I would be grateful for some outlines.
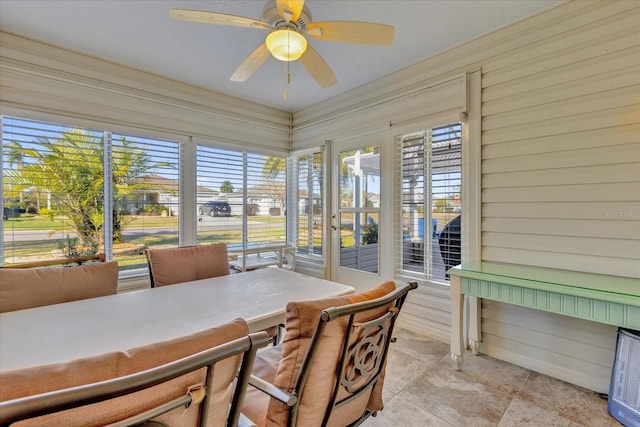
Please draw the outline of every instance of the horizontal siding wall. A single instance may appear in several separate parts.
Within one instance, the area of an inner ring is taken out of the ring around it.
[[[578,9],[564,21],[548,26],[538,39],[527,46],[485,61],[482,65],[482,260],[522,264],[628,277],[640,277],[640,8],[638,3],[626,2],[568,5]],[[483,352],[601,392],[607,392],[614,354],[616,328],[485,300],[482,311]]]
[[[481,148],[481,260],[513,263],[629,277],[640,277],[640,2],[624,1],[570,1],[525,20],[459,46],[338,97],[294,114],[294,146],[314,145],[323,141],[323,132],[331,134],[336,126],[321,127],[333,113],[344,115],[344,127],[357,126],[347,112],[373,100],[401,92],[421,83],[482,69],[481,113],[482,117]],[[483,337],[481,352],[598,391],[607,392],[615,344],[615,327],[485,300],[482,305]],[[421,286],[420,292],[410,296],[399,321],[411,328],[448,340],[450,327],[449,296],[435,287]]]
[[[426,334],[432,338],[445,342],[449,341],[451,334],[451,309],[449,288],[442,286],[424,283],[420,283],[419,288],[411,292],[408,296],[399,318],[398,323],[403,327],[421,334]]]
[[[0,31],[0,106],[4,115],[22,111],[64,117],[81,120],[85,123],[106,123],[129,129],[136,128],[178,135],[198,137],[219,142],[250,147],[256,146],[265,150],[288,152],[290,147],[290,117],[288,113],[238,99],[134,69],[32,40],[13,34]]]
[[[604,393],[608,393],[611,370],[613,364],[616,335],[616,328],[612,326],[550,313],[541,316],[539,311],[523,307],[484,300],[482,307],[482,337],[481,352],[491,355],[548,375]]]

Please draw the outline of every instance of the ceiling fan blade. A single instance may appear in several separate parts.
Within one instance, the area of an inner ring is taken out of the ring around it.
[[[244,82],[261,66],[270,55],[270,53],[265,44],[263,43],[246,58],[236,70],[229,80],[239,82]]]
[[[308,45],[305,53],[301,56],[300,61],[306,70],[322,88],[327,88],[337,83],[337,79],[327,63],[314,48]]]
[[[267,23],[262,21],[240,16],[198,10],[176,9],[170,9],[170,17],[176,19],[190,21],[213,24],[251,28],[267,29],[271,31],[272,27]]]
[[[276,0],[277,7],[278,13],[281,17],[285,18],[286,22],[298,20],[303,9],[304,5],[304,0]]]
[[[392,45],[394,37],[394,27],[389,25],[366,22],[352,21],[327,21],[325,22],[313,22],[309,24],[307,34],[311,37],[316,39],[341,42],[352,43],[376,45]]]

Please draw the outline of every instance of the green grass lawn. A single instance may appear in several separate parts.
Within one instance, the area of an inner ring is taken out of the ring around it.
[[[54,217],[53,219],[33,214],[21,214],[18,218],[9,218],[3,222],[5,230],[9,229],[20,230],[52,230],[56,231],[73,230],[73,226],[69,221],[62,217]]]
[[[4,220],[4,226],[5,230],[31,230],[44,231],[48,230],[57,231],[74,231],[73,223],[65,217],[57,216],[53,218],[32,214],[22,214],[18,217]],[[127,221],[129,227],[143,226],[148,227],[165,227],[177,226],[178,222],[178,217],[147,216],[125,216],[125,221]]]
[[[128,248],[161,247],[178,246],[179,242],[178,229],[178,217],[146,216],[135,216],[126,218],[132,220],[126,224],[124,229],[141,228],[167,228],[160,232],[152,234],[125,236],[125,244],[114,243],[114,260],[118,260],[121,270],[146,267],[145,254],[137,253],[118,254],[117,251],[124,246]],[[4,249],[5,262],[9,264],[13,262],[27,262],[26,258],[47,258],[52,257],[54,252],[60,250],[59,241],[64,243],[65,239],[44,238],[39,240],[17,241],[6,241]],[[17,218],[11,218],[4,221],[5,233],[13,231],[75,231],[73,226],[65,217],[57,217],[53,219],[32,214],[23,214]],[[270,227],[255,231],[255,236],[249,229],[249,239],[268,239],[274,241],[280,241],[285,232],[285,217],[266,217],[256,216],[249,219],[253,221],[270,224]],[[212,231],[197,231],[197,240],[199,244],[223,242],[230,244],[242,244],[242,227]]]

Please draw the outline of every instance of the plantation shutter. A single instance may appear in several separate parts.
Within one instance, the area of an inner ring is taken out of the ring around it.
[[[296,255],[310,258],[314,258],[318,261],[322,261],[321,257],[323,253],[323,193],[322,189],[323,175],[323,151],[314,151],[295,155],[290,158],[291,169],[290,180],[293,191],[289,195],[290,205],[293,213],[295,208],[295,221],[293,233],[295,237]]]
[[[198,217],[197,228],[197,244],[223,242],[233,247],[240,248],[243,242],[243,224],[241,219],[243,215],[243,188],[244,176],[243,153],[241,152],[199,145],[197,149],[196,171],[197,181],[196,200]],[[213,218],[207,204],[214,201],[227,202],[231,210],[231,216],[226,217],[220,216]]]
[[[197,239],[198,244],[224,241],[231,249],[242,249],[277,244],[284,244],[286,240],[285,211],[286,189],[286,158],[279,156],[270,156],[199,145],[197,149],[196,173],[197,177],[197,210],[198,214]],[[207,202],[225,202],[231,207],[231,216],[222,216],[208,215]]]
[[[2,117],[3,193],[4,207],[3,211],[4,225],[3,257],[5,265],[34,262],[98,252],[104,241],[98,230],[105,218],[100,203],[104,198],[102,185],[103,165],[102,146],[102,132],[8,117]],[[77,234],[69,218],[75,219],[84,235]]]
[[[286,243],[286,225],[285,221],[286,203],[286,158],[279,156],[269,156],[254,154],[246,154],[246,168],[247,172],[246,187],[246,206],[247,236],[246,234],[247,247],[265,246]]]
[[[449,280],[446,270],[460,263],[461,243],[460,215],[462,214],[460,195],[462,190],[461,185],[462,159],[461,152],[461,123],[454,123],[403,136],[398,139],[398,155],[401,177],[398,181],[398,189],[401,220],[399,224],[397,246],[399,255],[396,265],[396,274],[445,281]]]
[[[147,267],[146,257],[143,252],[145,248],[177,247],[179,243],[180,183],[179,159],[180,147],[178,142],[113,133],[111,140],[111,171],[113,186],[113,209],[119,215],[114,215],[114,239],[113,260],[118,260],[121,270]],[[123,231],[120,236],[117,231],[121,226]]]
[[[50,123],[7,117],[2,117],[3,191],[4,241],[2,245],[3,263],[7,265],[103,253],[118,261],[121,270],[145,267],[144,247],[178,245],[178,221],[176,215],[179,204],[178,166],[179,144],[175,142],[129,136]],[[111,181],[105,194],[105,177]]]

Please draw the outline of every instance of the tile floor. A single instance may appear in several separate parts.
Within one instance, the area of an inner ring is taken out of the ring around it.
[[[386,426],[447,427],[515,426],[538,427],[557,426],[580,427],[605,427],[621,425],[609,415],[606,409],[607,401],[596,393],[520,367],[482,355],[476,356],[470,353],[466,356],[462,372],[451,369],[449,359],[449,345],[413,333],[404,329],[396,329],[397,342],[390,349],[384,392],[385,409],[362,424],[366,427]]]

